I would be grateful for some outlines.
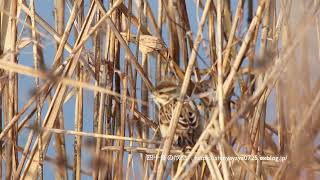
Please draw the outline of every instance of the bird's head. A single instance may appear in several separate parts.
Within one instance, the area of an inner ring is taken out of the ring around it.
[[[167,81],[163,81],[158,84],[152,94],[152,96],[155,102],[158,106],[162,106],[166,104],[179,95],[179,87],[175,82],[166,80]]]

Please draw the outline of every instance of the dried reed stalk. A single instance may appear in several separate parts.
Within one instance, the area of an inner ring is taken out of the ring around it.
[[[9,179],[47,179],[53,166],[55,179],[67,179],[71,176],[76,180],[89,177],[93,179],[268,179],[289,179],[300,177],[315,179],[319,178],[318,142],[320,88],[318,66],[320,54],[319,1],[284,0],[279,2],[267,0],[229,1],[216,0],[196,1],[162,0],[156,1],[138,0],[82,0],[70,1],[56,0],[50,4],[44,1],[0,0],[0,133],[2,161],[0,165],[0,176]],[[176,146],[174,138],[186,102],[192,100],[197,104],[203,128],[191,149]],[[160,81],[168,79],[176,82],[181,90],[177,98],[177,104],[168,115],[171,119],[168,133],[163,139],[159,127],[159,110],[154,104],[153,99]],[[239,158],[245,156],[256,157],[255,160],[228,161],[215,159],[219,157],[230,157]],[[284,161],[264,161],[265,156],[287,157]],[[170,161],[162,157],[184,157],[183,160]],[[46,13],[54,11],[53,22],[47,19]],[[202,161],[196,157],[208,157]],[[87,165],[85,159],[90,159]]]

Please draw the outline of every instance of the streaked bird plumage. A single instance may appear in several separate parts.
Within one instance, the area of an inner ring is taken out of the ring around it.
[[[183,105],[179,118],[174,138],[174,144],[180,147],[185,147],[190,146],[190,147],[194,145],[200,133],[199,131],[200,127],[200,117],[197,108],[196,104],[190,100],[186,100]],[[173,81],[167,81],[169,80],[160,82],[156,89],[153,93],[153,97],[155,102],[159,108],[159,124],[162,137],[165,137],[168,133],[170,122],[172,118],[173,112],[177,103],[177,98],[180,92],[180,86]]]

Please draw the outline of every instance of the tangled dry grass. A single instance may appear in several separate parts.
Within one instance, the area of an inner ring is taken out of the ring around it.
[[[0,176],[6,179],[86,179],[239,179],[318,179],[320,166],[319,136],[320,98],[320,50],[319,0],[246,0],[231,1],[227,0],[161,0],[157,1],[137,0],[73,0],[38,1],[32,0],[0,0],[0,70],[1,155]],[[183,149],[172,146],[178,119],[186,99],[196,101],[204,127],[195,145],[189,149]],[[178,101],[171,117],[170,128],[166,138],[161,138],[158,125],[158,110],[151,97],[158,83],[169,77],[181,85]]]

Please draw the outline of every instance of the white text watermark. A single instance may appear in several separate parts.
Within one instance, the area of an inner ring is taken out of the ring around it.
[[[242,155],[240,156],[196,156],[192,159],[197,160],[206,160],[225,161],[259,161],[257,160],[264,161],[268,161],[283,162],[287,160],[287,156],[268,156],[248,155]],[[145,156],[147,160],[155,160],[158,158],[162,159],[160,160],[166,160],[164,159],[176,161],[179,160],[186,160],[187,156],[183,155],[168,155],[167,158],[163,155],[158,156],[153,154],[149,154]]]

